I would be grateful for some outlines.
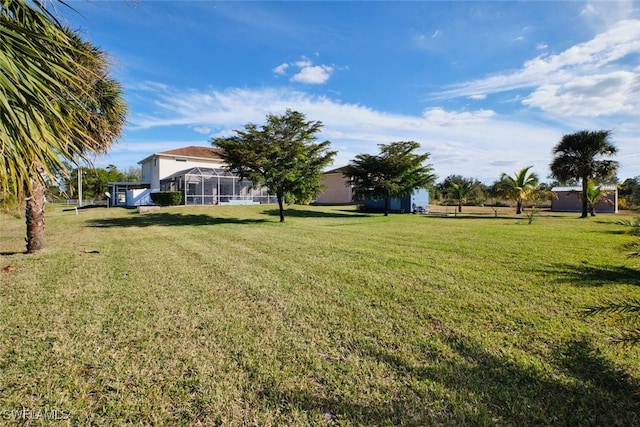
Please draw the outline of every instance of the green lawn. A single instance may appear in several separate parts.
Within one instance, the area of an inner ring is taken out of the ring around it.
[[[81,425],[502,425],[623,426],[640,425],[640,349],[615,346],[610,341],[619,329],[602,318],[582,318],[581,309],[608,299],[639,298],[640,262],[627,259],[621,246],[630,239],[613,214],[578,220],[577,215],[541,215],[529,226],[526,217],[479,215],[453,217],[361,214],[348,207],[289,207],[285,224],[279,224],[276,206],[196,207],[163,208],[159,213],[139,214],[132,210],[96,208],[72,212],[52,208],[47,215],[47,249],[35,255],[23,255],[24,219],[0,216],[0,262],[15,269],[0,272],[0,423],[23,425],[30,415],[32,424]],[[52,410],[61,420],[51,421]]]

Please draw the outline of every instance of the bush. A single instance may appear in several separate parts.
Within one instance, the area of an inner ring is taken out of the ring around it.
[[[177,191],[163,191],[150,194],[151,200],[156,204],[162,206],[169,206],[180,205],[182,202],[182,193]]]

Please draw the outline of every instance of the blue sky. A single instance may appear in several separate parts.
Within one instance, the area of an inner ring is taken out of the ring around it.
[[[437,1],[118,1],[71,1],[78,13],[60,9],[66,23],[112,56],[112,75],[123,83],[130,110],[129,123],[122,138],[107,155],[94,160],[97,166],[115,165],[122,170],[153,153],[190,145],[208,145],[211,137],[228,136],[248,122],[263,124],[267,113],[281,114],[289,107],[325,124],[320,139],[329,141],[338,154],[333,166],[344,166],[358,153],[378,153],[378,144],[409,140],[420,142],[422,151],[431,153],[430,160],[440,180],[453,173],[491,183],[503,172],[511,174],[528,165],[546,182],[553,148],[564,134],[580,130],[612,129],[621,179],[640,175],[640,1],[528,1]]]

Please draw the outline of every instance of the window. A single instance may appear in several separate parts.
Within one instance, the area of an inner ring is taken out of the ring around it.
[[[195,183],[188,183],[187,186],[187,195],[195,195],[196,193],[196,188],[197,184]]]

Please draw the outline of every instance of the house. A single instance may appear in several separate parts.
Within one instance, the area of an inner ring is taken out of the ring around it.
[[[183,205],[240,204],[276,203],[276,197],[268,194],[266,188],[253,188],[253,183],[241,179],[229,171],[224,161],[220,156],[220,149],[203,146],[189,146],[172,150],[152,154],[137,163],[142,166],[142,183],[109,183],[112,196],[111,202],[112,206],[133,206],[151,204],[150,193],[161,191],[178,191],[183,193]]]
[[[414,191],[412,195],[401,198],[391,198],[389,204],[389,211],[392,212],[415,213],[428,213],[430,209],[429,204],[429,191],[424,189],[419,189]],[[385,201],[376,199],[365,199],[364,204],[366,210],[373,211],[384,211],[385,207]]]
[[[315,201],[319,204],[340,204],[351,203],[354,199],[354,195],[353,188],[348,179],[342,174],[343,168],[337,168],[322,173],[321,185],[324,187],[323,192],[317,195]]]
[[[552,199],[551,210],[557,212],[582,212],[582,204],[580,195],[582,191],[582,186],[576,186],[574,187],[553,187],[551,191],[554,192],[556,197]],[[616,185],[603,185],[602,188],[607,193],[595,206],[595,213],[618,213],[618,190]]]

